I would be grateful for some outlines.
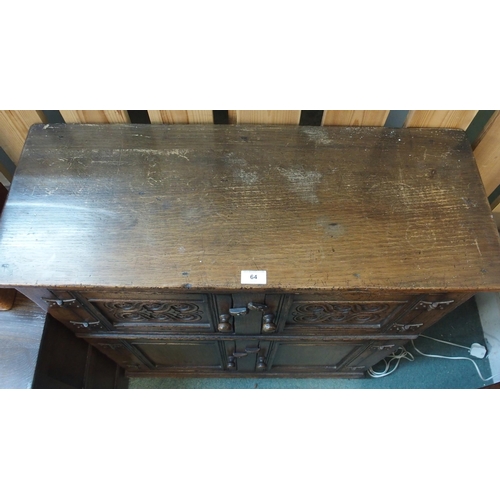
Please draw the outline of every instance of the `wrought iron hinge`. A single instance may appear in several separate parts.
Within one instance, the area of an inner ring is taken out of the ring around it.
[[[49,304],[49,307],[54,307],[52,306],[56,305],[60,307],[65,307],[76,302],[76,299],[58,299],[46,298],[42,298],[42,300],[43,300]],[[79,307],[78,304],[77,307]]]
[[[388,344],[390,345],[373,346],[369,347],[373,350],[386,350],[391,349],[395,347],[395,344]]]
[[[449,300],[451,301],[438,301],[434,302],[426,301],[420,301],[416,307],[416,309],[418,309],[422,308],[427,310],[428,311],[439,309],[439,310],[443,310],[445,307],[454,302],[454,300]]]

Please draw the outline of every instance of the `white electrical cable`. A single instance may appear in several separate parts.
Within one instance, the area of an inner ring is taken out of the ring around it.
[[[439,355],[435,355],[427,354],[422,352],[418,349],[416,347],[413,340],[411,340],[414,350],[423,356],[432,358],[436,358],[456,360],[466,360],[470,361],[474,365],[481,380],[486,381],[493,379],[496,375],[491,375],[493,376],[484,379],[475,361],[469,358],[463,357],[452,357]],[[432,339],[435,340],[437,339]]]
[[[414,356],[403,347],[401,345],[397,350],[386,358],[382,360],[385,364],[385,369],[379,373],[371,368],[367,371],[368,375],[374,378],[381,378],[391,374],[397,369],[401,360],[405,359],[409,361],[414,361]],[[396,360],[395,366],[390,370],[389,370],[391,362]],[[400,354],[396,354],[400,351]]]
[[[424,337],[431,340],[442,343],[458,347],[460,347],[469,351],[470,351],[470,347],[468,347],[460,345],[450,342],[438,339],[421,334],[419,337]]]
[[[414,361],[414,356],[408,351],[404,347],[400,346],[396,351],[384,359],[385,367],[380,373],[371,368],[366,373],[373,378],[380,378],[392,374],[398,367],[401,360],[405,359],[409,361]],[[485,382],[493,379],[496,375],[486,378],[483,377],[476,362],[470,358],[462,357],[455,357],[427,354],[422,352],[416,347],[413,340],[410,340],[416,352],[425,357],[458,360],[467,360],[472,362],[481,380]],[[424,335],[420,335],[419,337],[423,337],[439,342],[466,349],[470,352],[471,348],[438,339]],[[390,364],[396,359],[396,363],[392,369],[390,369]]]

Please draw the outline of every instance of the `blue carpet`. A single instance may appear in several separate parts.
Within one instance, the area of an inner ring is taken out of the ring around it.
[[[130,378],[128,388],[135,389],[371,389],[475,389],[491,383],[482,381],[472,363],[467,361],[430,358],[424,357],[415,352],[410,342],[405,348],[414,355],[414,362],[402,360],[397,370],[387,377],[375,379],[370,377],[362,379],[266,379],[262,378],[240,379],[198,378]],[[469,347],[475,341],[485,346],[483,333],[475,300],[471,299],[425,331],[425,335]],[[425,353],[449,356],[468,356],[467,350],[443,344],[424,338],[420,338],[415,341],[416,348]],[[484,378],[491,376],[489,361],[473,358],[477,364]],[[385,364],[380,363],[373,368],[380,372]]]

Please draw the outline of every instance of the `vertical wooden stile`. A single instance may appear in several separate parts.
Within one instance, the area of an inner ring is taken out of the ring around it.
[[[433,110],[429,111],[425,110],[414,110],[409,112],[405,122],[404,127],[412,127],[416,128],[420,127],[439,128],[456,128],[466,130],[469,125],[477,114],[478,110],[460,110],[456,111],[444,110]]]
[[[0,110],[0,145],[15,165],[17,164],[30,126],[36,123],[46,123],[45,117],[41,111],[21,110]]]
[[[213,112],[209,110],[147,110],[152,124],[208,124],[213,123]]]
[[[474,154],[485,189],[488,196],[495,190],[500,183],[500,112],[496,111],[488,122],[475,145]]]
[[[228,111],[229,117],[229,123],[234,124],[264,124],[295,125],[299,125],[301,110],[231,110]]]
[[[324,126],[384,126],[386,120],[390,110],[369,110],[365,111],[359,110],[324,110],[322,124]]]
[[[127,112],[122,110],[59,110],[66,123],[82,123],[95,124],[118,123],[130,123],[130,119]]]

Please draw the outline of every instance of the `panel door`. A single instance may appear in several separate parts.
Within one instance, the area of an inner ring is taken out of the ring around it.
[[[303,294],[294,296],[288,311],[284,327],[284,334],[300,335],[307,334],[315,335],[322,334],[336,334],[347,335],[364,334],[369,335],[381,333],[390,325],[411,308],[417,298],[416,296],[400,296],[379,294],[375,297],[365,297],[353,294]]]
[[[206,340],[185,340],[179,341],[175,340],[127,339],[120,339],[116,338],[92,338],[86,340],[121,366],[127,370],[127,374],[154,372],[156,374],[163,372],[168,373],[191,374],[204,373],[208,374],[223,370],[223,352],[221,352],[220,343],[216,341]]]
[[[213,310],[211,296],[204,294],[179,294],[151,291],[113,291],[89,290],[77,295],[83,303],[106,323],[109,329],[114,331],[133,332],[170,331],[180,333],[202,333],[215,331]]]
[[[272,353],[268,361],[268,370],[274,373],[326,373],[339,371],[350,359],[354,358],[364,350],[368,344],[366,341],[353,342],[329,341],[318,341],[314,342],[312,339],[304,341],[278,341],[273,343]]]

